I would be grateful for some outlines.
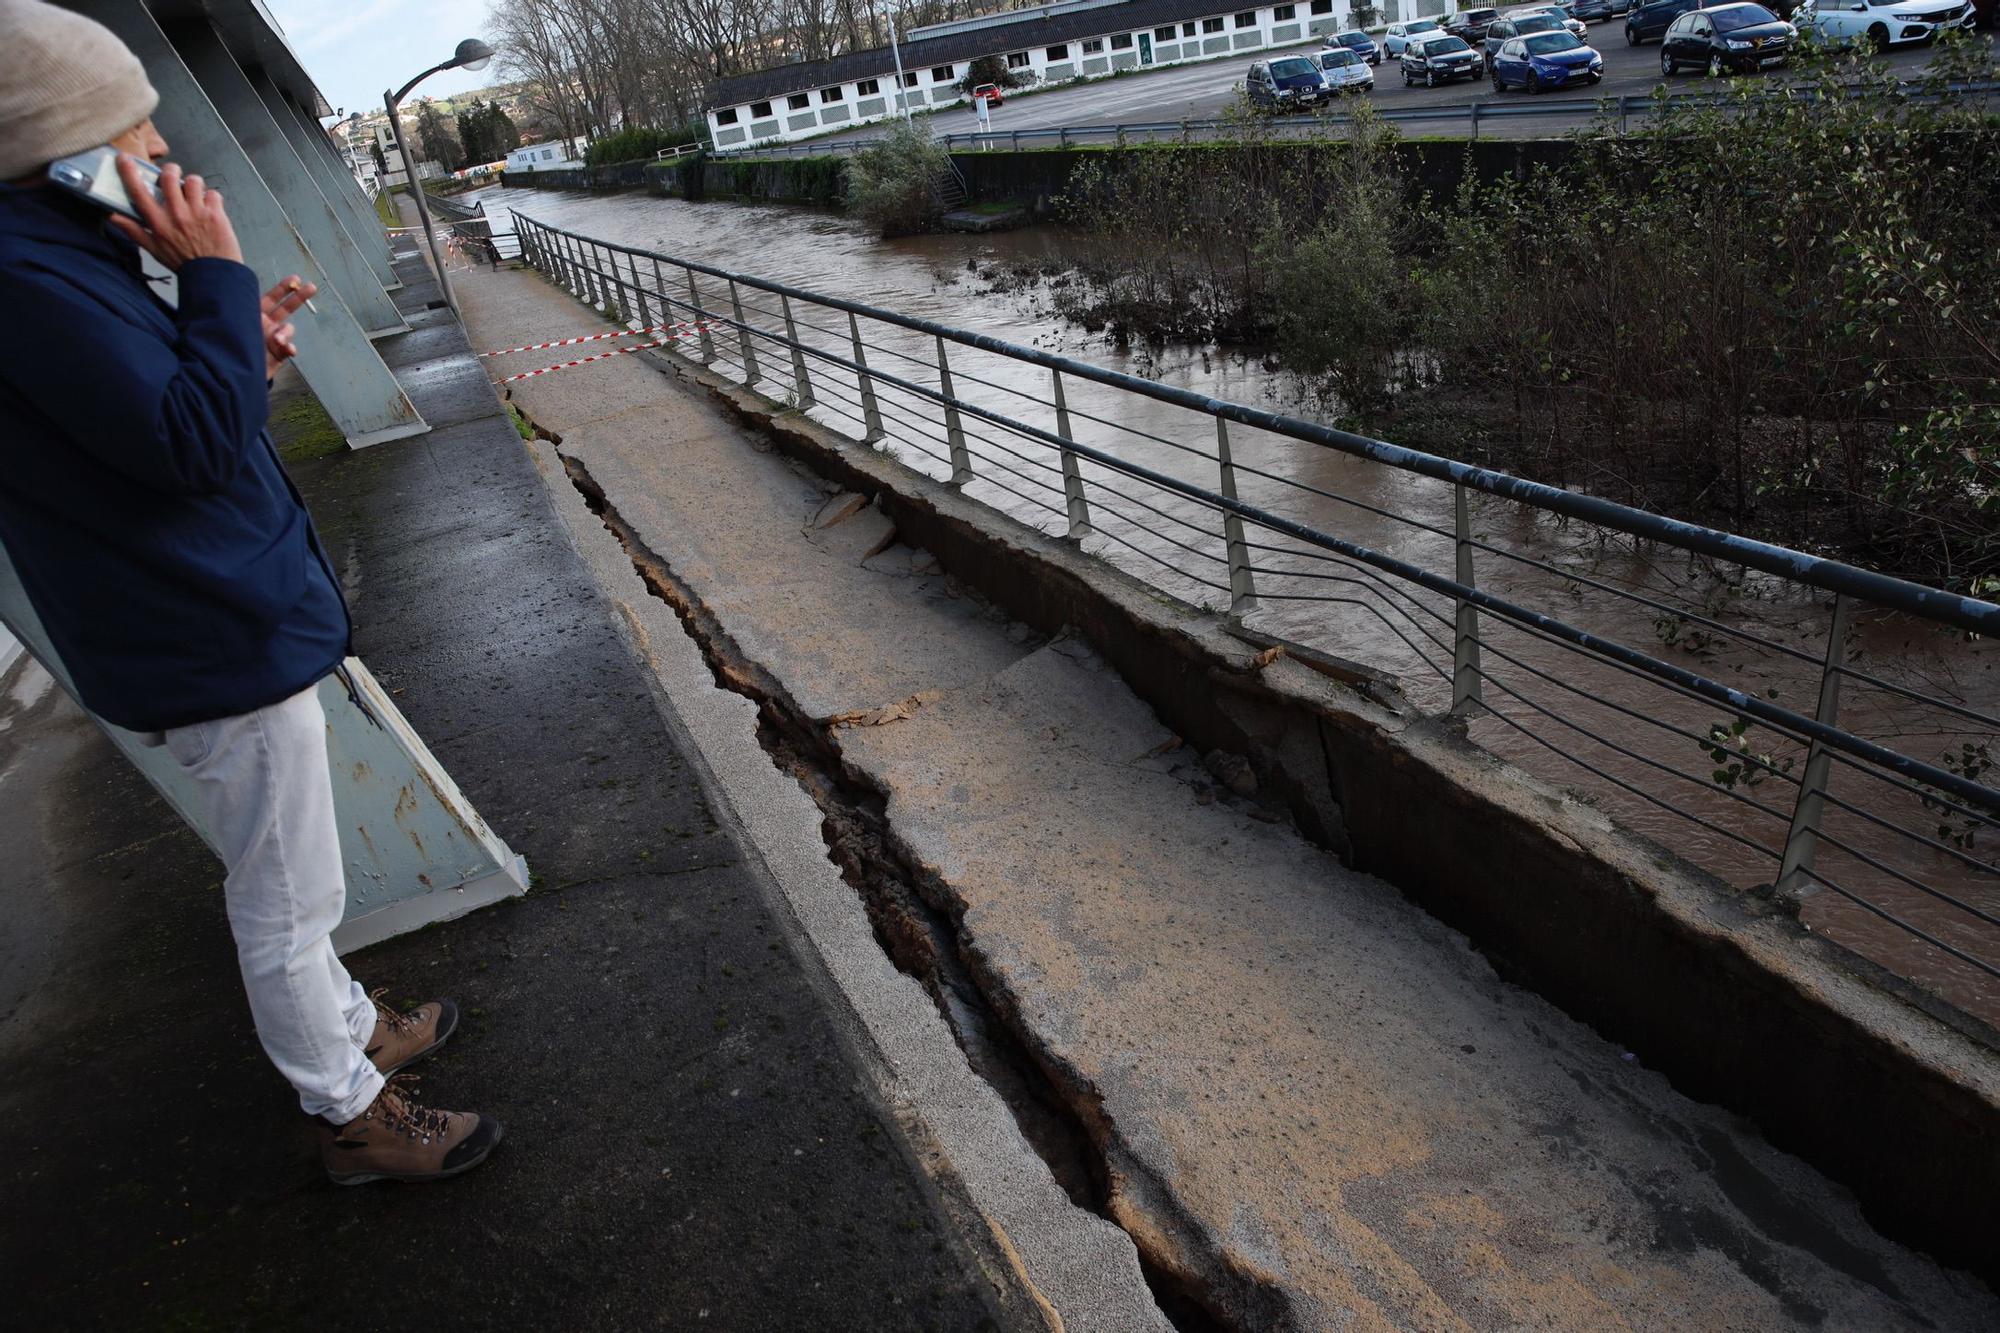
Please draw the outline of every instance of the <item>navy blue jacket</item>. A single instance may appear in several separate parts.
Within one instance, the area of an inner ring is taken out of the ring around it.
[[[269,398],[257,276],[243,264],[217,259],[191,260],[178,270],[178,310],[158,299],[139,269],[137,248],[103,226],[103,213],[50,187],[0,185],[0,537],[57,652],[92,711],[129,730],[155,731],[242,713],[284,699],[326,676],[350,649],[348,613],[304,507],[265,433]]]

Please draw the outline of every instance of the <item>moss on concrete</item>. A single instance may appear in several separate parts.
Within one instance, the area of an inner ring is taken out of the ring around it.
[[[292,465],[342,452],[346,449],[345,437],[312,394],[302,387],[296,391],[273,396],[269,427],[282,460]]]

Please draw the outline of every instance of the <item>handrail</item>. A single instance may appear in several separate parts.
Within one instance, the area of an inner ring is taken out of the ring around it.
[[[691,260],[565,232],[512,211],[517,219],[562,235],[585,239],[606,250],[661,259],[709,276],[883,322],[1030,363],[1191,410],[1304,441],[1721,560],[1985,635],[2000,635],[2000,605],[1746,537],[1297,418],[1201,394],[945,324]]]
[[[1972,851],[1971,832],[2000,833],[2000,790],[1948,757],[1926,763],[1906,741],[1904,723],[1879,743],[1839,717],[1840,681],[1868,682],[1975,728],[2000,731],[2000,716],[1922,693],[1852,665],[1850,627],[1861,604],[1988,632],[2000,621],[2000,606],[1215,398],[783,282],[550,227],[514,212],[526,260],[595,309],[619,313],[639,335],[661,320],[687,340],[679,353],[794,410],[853,423],[855,444],[922,455],[918,467],[952,486],[989,487],[1009,498],[978,497],[1056,537],[1102,540],[1096,555],[1163,565],[1171,582],[1143,567],[1140,575],[1175,597],[1192,585],[1195,600],[1237,618],[1258,613],[1262,603],[1316,603],[1372,618],[1450,687],[1450,717],[1486,718],[1605,784],[1584,797],[1615,795],[1694,824],[1720,840],[1686,854],[1744,884],[1743,851],[1769,858],[1778,900],[1796,905],[1816,884],[1950,959],[2000,980],[2000,916],[1988,908],[2000,863]],[[1685,618],[1787,667],[1790,674],[1665,660],[1620,620],[1607,634],[1566,601],[1544,613],[1525,587],[1502,594],[1480,587],[1471,553],[1489,551],[1632,606],[1676,616],[1670,602],[1478,538],[1467,499],[1471,490],[1771,573],[1786,586],[1834,591],[1823,651],[1811,652],[1689,608]],[[1329,448],[1451,484],[1451,518],[1444,525],[1257,466],[1230,447],[1232,420],[1296,444]],[[1436,572],[1393,544],[1338,535],[1313,513],[1288,511],[1290,498],[1323,497],[1455,544],[1455,562]],[[1194,456],[1218,471],[1191,481],[1109,444],[1078,440],[1077,421]],[[1187,410],[1213,446],[1184,443],[1141,404],[1080,390],[1079,380]],[[1026,387],[1042,376],[996,375],[953,345],[1051,372],[1045,392]],[[1899,839],[1903,865],[1838,821],[1850,816]],[[985,400],[981,389],[1020,398],[1031,417],[1053,410],[1054,430]],[[1522,640],[1574,655],[1546,669],[1516,655]],[[1781,740],[1770,754],[1733,742],[1753,722]],[[1861,868],[1859,881],[1814,866],[1820,846]],[[1798,666],[1819,676],[1811,714],[1778,703],[1780,681],[1797,701],[1813,698]],[[1943,920],[1912,914],[1898,894],[1913,891]],[[1253,501],[1238,494],[1244,477],[1278,488]],[[1627,696],[1633,679],[1659,695],[1652,708]],[[1709,794],[1689,803],[1654,774]],[[1775,804],[1753,793],[1767,779],[1790,798]],[[1960,880],[1939,880],[1934,857],[1949,857]],[[1715,704],[1738,720],[1703,726]],[[1828,790],[1865,776],[1868,792]],[[1625,684],[1593,689],[1592,674]],[[1690,741],[1705,762],[1688,763]]]

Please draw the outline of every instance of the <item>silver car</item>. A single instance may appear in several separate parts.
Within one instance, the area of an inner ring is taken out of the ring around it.
[[[1419,37],[1443,32],[1442,26],[1436,18],[1425,18],[1389,24],[1381,41],[1387,55],[1392,58],[1401,58],[1410,40]]]
[[[1317,56],[1327,88],[1337,93],[1369,92],[1374,89],[1374,72],[1367,63],[1357,52],[1344,47],[1319,51]]]

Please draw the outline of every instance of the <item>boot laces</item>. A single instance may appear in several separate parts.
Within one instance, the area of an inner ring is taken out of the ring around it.
[[[420,1105],[413,1099],[412,1090],[419,1077],[409,1074],[399,1074],[387,1080],[375,1104],[368,1114],[372,1115],[379,1111],[382,1122],[391,1132],[399,1133],[428,1142],[431,1137],[442,1137],[449,1125],[449,1113]]]
[[[402,1013],[386,1005],[381,998],[390,988],[385,986],[372,991],[369,998],[374,1005],[380,1021],[394,1031],[405,1034],[412,1032],[418,1027],[417,1020],[411,1015]]]

